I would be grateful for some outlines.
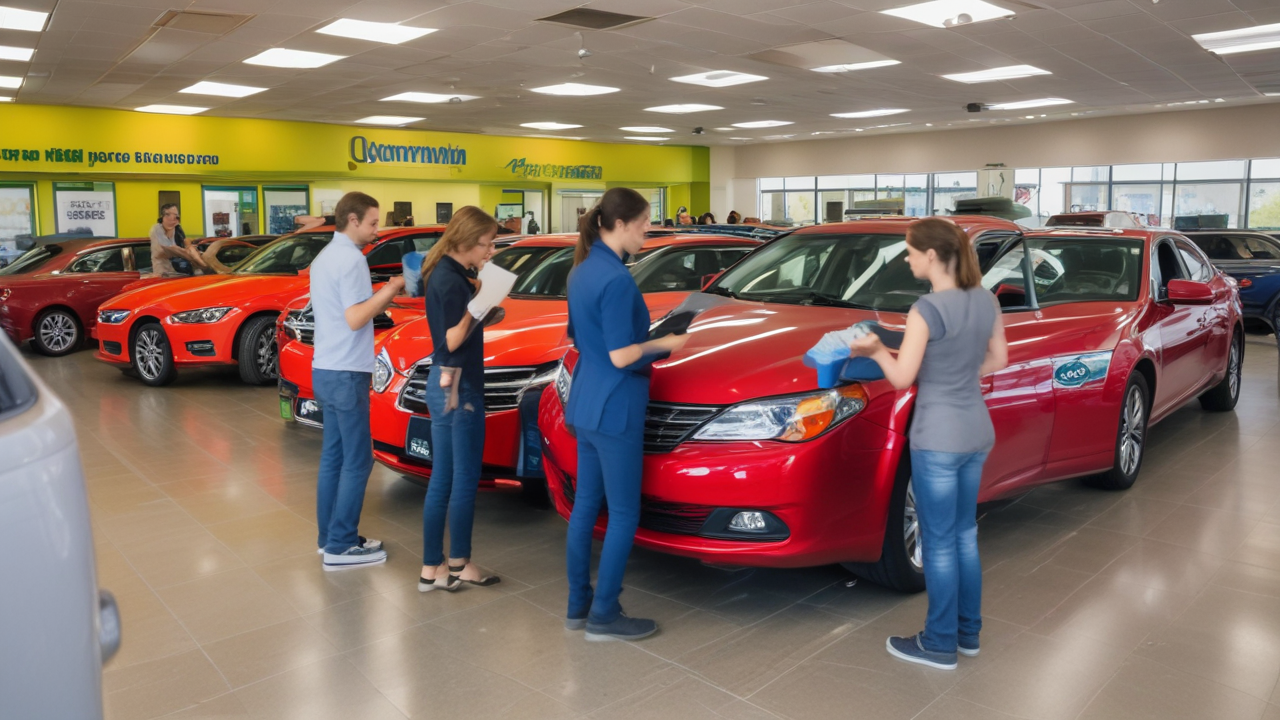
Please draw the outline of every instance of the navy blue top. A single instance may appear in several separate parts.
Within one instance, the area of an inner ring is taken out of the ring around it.
[[[483,329],[473,326],[473,330],[459,347],[450,353],[445,335],[449,329],[457,326],[467,312],[467,305],[473,296],[474,289],[466,269],[454,259],[445,254],[426,280],[425,299],[426,315],[434,348],[433,364],[444,367],[458,367],[462,369],[462,380],[470,387],[482,387],[484,379]]]
[[[568,283],[568,331],[579,353],[565,415],[571,427],[615,435],[643,433],[649,391],[648,366],[661,356],[650,355],[625,368],[615,368],[608,353],[648,340],[650,315],[635,281],[620,257],[602,241],[596,240],[586,260],[571,272]]]

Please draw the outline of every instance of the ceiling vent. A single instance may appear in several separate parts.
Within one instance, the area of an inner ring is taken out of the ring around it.
[[[607,30],[616,29],[652,20],[654,18],[583,8],[577,8],[568,11],[538,19],[538,21],[558,24],[582,29],[597,30]]]
[[[225,35],[253,18],[254,14],[236,14],[201,11],[182,11],[170,10],[163,15],[154,23],[154,27],[215,35]]]

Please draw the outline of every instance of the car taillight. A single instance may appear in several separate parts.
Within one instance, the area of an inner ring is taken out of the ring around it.
[[[1248,278],[1238,279],[1237,283],[1239,288],[1248,288],[1253,285],[1253,281]]]

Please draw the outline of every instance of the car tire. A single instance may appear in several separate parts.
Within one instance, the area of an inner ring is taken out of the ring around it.
[[[55,357],[67,355],[78,349],[83,338],[83,329],[77,317],[70,310],[59,308],[51,308],[40,313],[33,326],[32,347],[39,354]]]
[[[879,585],[904,593],[917,593],[925,589],[925,581],[922,558],[920,528],[912,491],[910,454],[905,448],[899,466],[891,499],[880,560],[874,563],[842,563],[844,567],[855,574]]]
[[[134,331],[130,349],[130,354],[133,370],[144,384],[155,387],[168,385],[176,379],[177,373],[170,344],[161,325],[155,322],[148,322],[141,325]]]
[[[276,318],[268,316],[259,316],[250,320],[241,332],[237,356],[240,376],[245,383],[252,385],[262,385],[276,382],[278,375],[278,350],[275,337]]]
[[[551,501],[547,481],[541,478],[525,478],[521,481],[521,498],[526,505],[540,509],[546,509],[551,507]]]
[[[1126,490],[1134,484],[1140,471],[1145,454],[1145,441],[1149,424],[1150,392],[1145,377],[1135,371],[1130,377],[1125,387],[1118,424],[1113,467],[1104,473],[1087,478],[1086,482],[1094,487],[1109,490]]]
[[[1244,350],[1243,336],[1238,331],[1233,335],[1231,348],[1229,355],[1226,374],[1222,381],[1199,397],[1203,410],[1214,412],[1226,412],[1234,409],[1238,401],[1242,384],[1242,370]]]

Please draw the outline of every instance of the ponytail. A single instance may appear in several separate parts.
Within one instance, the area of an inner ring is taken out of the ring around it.
[[[954,271],[957,286],[962,289],[969,289],[980,285],[982,277],[976,253],[967,233],[952,222],[943,218],[931,217],[913,222],[908,228],[906,242],[920,252],[934,250],[940,261]]]
[[[575,246],[574,265],[582,263],[587,257],[592,247],[599,238],[602,229],[614,230],[618,221],[626,223],[649,217],[650,207],[649,202],[635,190],[622,187],[616,187],[607,191],[579,220],[579,237]]]
[[[598,238],[600,230],[601,213],[601,202],[597,202],[593,207],[579,218],[579,235],[576,242],[573,263],[575,267],[585,261],[592,247]]]
[[[459,250],[464,251],[474,248],[484,236],[497,233],[498,225],[496,220],[478,207],[465,205],[452,216],[443,234],[430,250],[424,258],[420,272],[424,289],[431,273],[446,254]]]

